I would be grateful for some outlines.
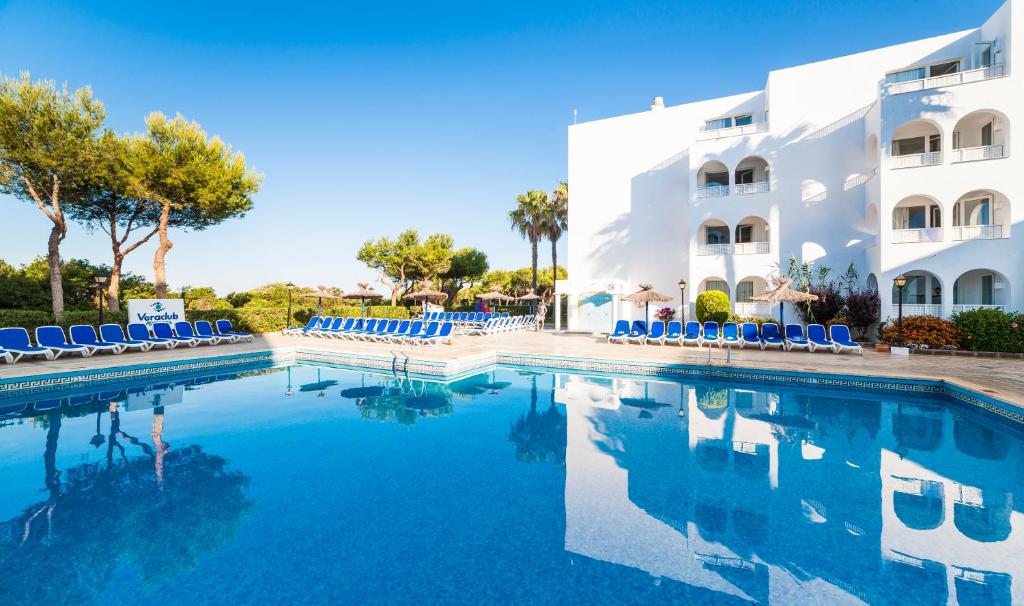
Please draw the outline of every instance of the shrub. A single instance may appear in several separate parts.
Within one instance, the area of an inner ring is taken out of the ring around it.
[[[847,293],[846,300],[846,322],[862,339],[866,338],[869,328],[880,319],[881,304],[879,294],[874,290],[867,289],[863,290],[852,290]]]
[[[1008,313],[998,309],[976,309],[955,314],[952,319],[960,332],[960,345],[965,349],[976,351],[1015,353],[1024,352],[1024,314],[1016,313]]]
[[[845,298],[838,285],[832,282],[828,282],[808,289],[808,292],[818,296],[818,300],[797,304],[796,308],[803,321],[808,324],[813,323],[828,324],[845,308]]]
[[[697,320],[702,323],[706,321],[714,321],[721,324],[727,321],[730,315],[730,303],[728,295],[720,291],[711,290],[699,294],[696,299],[695,309]]]
[[[936,349],[957,349],[960,343],[960,332],[956,325],[949,321],[933,316],[911,316],[903,319],[903,341],[906,346]],[[882,330],[881,341],[893,345],[897,343],[898,326],[896,322],[892,322]]]
[[[731,315],[728,321],[736,323],[740,325],[744,323],[753,323],[757,324],[759,328],[764,324],[769,323],[778,323],[777,319],[769,317],[759,316],[741,316]]]
[[[656,319],[666,323],[671,321],[676,317],[676,312],[674,308],[668,307],[663,307],[654,314]]]

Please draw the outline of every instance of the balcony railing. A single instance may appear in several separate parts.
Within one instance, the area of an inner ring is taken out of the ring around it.
[[[750,183],[734,185],[732,189],[734,194],[741,194],[764,193],[769,192],[769,182],[765,181]]]
[[[729,186],[719,185],[711,185],[704,187],[698,188],[695,193],[695,198],[700,199],[700,198],[721,197],[728,196],[730,192]]]
[[[733,253],[738,255],[759,254],[766,254],[770,252],[770,242],[766,241],[759,241],[757,242],[752,242],[738,243],[734,245]]]
[[[717,256],[733,254],[739,255],[760,254],[766,254],[770,252],[770,244],[767,240],[763,242],[751,242],[732,244],[697,244],[696,255],[701,256]]]
[[[731,245],[726,243],[724,244],[698,244],[696,252],[697,256],[716,256],[725,255],[730,253]]]
[[[1004,145],[988,145],[988,146],[954,149],[952,162],[964,162],[997,159],[1005,157]]]
[[[933,316],[941,316],[942,310],[940,304],[913,304],[903,303],[903,317],[912,316],[930,315]],[[896,318],[899,313],[899,304],[893,303],[891,311],[891,317]]]
[[[772,316],[772,304],[768,302],[736,302],[734,305],[734,313],[739,316]]]
[[[914,229],[893,229],[893,243],[910,243],[933,242],[938,242],[943,240],[943,233],[942,228],[916,228]]]
[[[705,140],[760,133],[768,131],[768,122],[750,124],[725,128],[713,129],[708,129],[704,126],[701,127],[697,136],[697,140]]]
[[[953,313],[956,313],[970,311],[978,309],[989,309],[1004,310],[1004,305],[982,304],[953,304]]]
[[[1006,76],[1005,65],[994,65],[992,66],[945,75],[931,77],[910,81],[890,83],[885,86],[885,90],[890,94],[900,94],[942,87],[952,86]]]
[[[952,236],[955,241],[986,239],[1000,239],[1005,237],[1002,225],[978,225],[974,226],[961,226],[953,227],[953,232]]]
[[[942,163],[942,152],[925,152],[927,153],[900,155],[891,157],[890,162],[890,167],[899,169],[906,168],[911,168],[937,165]]]

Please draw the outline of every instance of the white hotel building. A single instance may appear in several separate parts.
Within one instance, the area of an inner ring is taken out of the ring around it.
[[[1014,34],[1024,35],[1024,0],[1010,0],[978,28],[829,60],[770,72],[763,90],[669,107],[657,97],[648,111],[569,126],[569,280],[559,281],[556,307],[566,303],[571,330],[607,331],[616,319],[640,318],[644,311],[619,299],[646,281],[685,304],[689,320],[697,293],[712,289],[726,291],[740,315],[777,315],[777,310],[749,300],[768,287],[767,278],[786,270],[790,256],[843,273],[852,262],[865,282],[879,285],[883,318],[896,317],[892,280],[903,272],[910,280],[904,291],[904,314],[948,315],[981,305],[1024,310],[1024,146],[1013,138],[1013,125],[1024,124],[1024,83],[1013,67],[1024,64],[1024,43],[1013,45]],[[682,278],[687,283],[684,303],[677,286]]]

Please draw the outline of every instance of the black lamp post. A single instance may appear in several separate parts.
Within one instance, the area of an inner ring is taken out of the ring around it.
[[[903,347],[903,328],[902,324],[903,312],[902,308],[903,304],[903,290],[908,281],[902,273],[895,278],[894,279],[894,284],[898,291],[898,308],[897,331],[897,344],[899,347]]]
[[[95,274],[94,278],[97,288],[97,295],[99,307],[99,325],[104,324],[104,289],[109,280],[109,276],[104,274]]]
[[[288,292],[288,303],[286,325],[286,329],[292,325],[290,324],[292,317],[292,294],[295,286],[292,282],[288,282],[286,285]]]
[[[687,284],[684,279],[679,279],[678,285],[681,295],[681,319],[684,323],[688,320],[685,316],[685,311],[686,307],[685,300],[685,289]]]

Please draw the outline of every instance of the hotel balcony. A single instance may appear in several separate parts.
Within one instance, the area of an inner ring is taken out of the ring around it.
[[[981,309],[987,309],[1004,310],[1005,305],[968,304],[954,304],[952,309],[953,313],[956,313]]]
[[[758,182],[735,184],[732,189],[732,193],[738,195],[761,193],[767,193],[770,189],[769,181],[760,181]]]
[[[761,122],[717,128],[706,125],[701,127],[697,136],[698,141],[708,140],[745,135],[767,132],[769,127],[768,122]]]
[[[986,225],[956,226],[952,228],[952,238],[954,241],[975,240],[1000,239],[1007,237],[1008,234],[1004,235],[1003,225],[996,225]]]
[[[938,165],[942,163],[943,152],[936,151],[934,152],[929,152],[892,156],[889,163],[890,167],[896,169],[913,168]]]
[[[1004,65],[993,65],[976,69],[940,75],[898,81],[886,83],[883,88],[887,94],[892,95],[914,92],[943,87],[954,86],[1006,76],[1006,70]],[[898,77],[905,74],[924,76],[925,68],[921,68],[893,75]]]
[[[953,149],[953,155],[952,162],[969,162],[996,159],[1005,158],[1004,145],[987,145],[983,146],[958,149]]]
[[[725,243],[707,244],[697,244],[696,253],[697,256],[749,255],[752,254],[766,254],[770,252],[770,242],[764,241],[762,242],[751,242],[732,244]]]
[[[698,188],[695,192],[695,198],[697,199],[719,197],[724,197],[730,195],[730,187],[726,185],[721,185],[713,184],[707,186]]]
[[[942,308],[941,304],[913,304],[903,303],[902,308],[904,317],[928,315],[932,316],[941,317],[942,313]],[[891,317],[894,318],[898,317],[899,311],[899,304],[893,303],[891,310]]]
[[[943,229],[940,226],[931,228],[892,229],[893,238],[892,243],[911,243],[934,242],[941,242],[943,239]]]

